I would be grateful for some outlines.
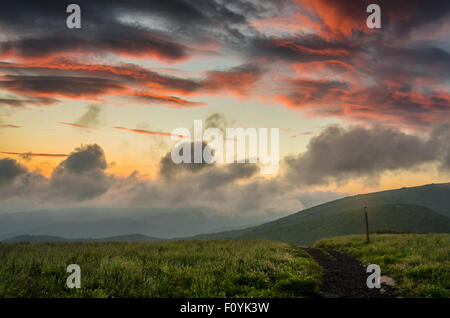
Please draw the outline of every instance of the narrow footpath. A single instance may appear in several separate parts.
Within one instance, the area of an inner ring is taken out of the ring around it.
[[[323,269],[323,276],[321,292],[321,297],[332,298],[336,297],[345,298],[367,298],[394,297],[394,288],[383,283],[380,289],[375,288],[371,289],[366,286],[366,281],[370,273],[366,273],[366,267],[355,258],[347,254],[331,250],[324,250],[313,248],[302,248],[308,252]]]

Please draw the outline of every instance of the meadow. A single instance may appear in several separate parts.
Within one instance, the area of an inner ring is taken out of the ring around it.
[[[313,295],[319,291],[320,285],[321,269],[306,252],[296,247],[283,243],[259,240],[218,240],[214,241],[184,241],[131,243],[121,242],[100,243],[96,242],[58,243],[0,243],[0,297],[301,297]],[[65,271],[69,264],[78,264],[81,269],[81,289],[69,289],[66,285],[67,278],[70,274]]]
[[[378,264],[381,269],[381,274],[387,274],[396,281],[397,295],[404,297],[450,297],[450,234],[372,234],[370,238],[371,242],[366,244],[364,235],[352,235],[320,240],[313,245],[317,248],[332,249],[350,254],[358,258],[365,264]]]

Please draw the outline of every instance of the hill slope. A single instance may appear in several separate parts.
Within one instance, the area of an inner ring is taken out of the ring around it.
[[[310,216],[288,224],[278,224],[274,226],[265,226],[248,230],[239,237],[246,238],[262,238],[304,245],[311,244],[320,239],[333,236],[364,233],[365,229],[364,215],[359,208],[333,215],[318,217],[312,217]],[[370,231],[385,230],[401,230],[411,232],[421,232],[446,233],[450,232],[450,219],[444,217],[427,208],[413,205],[398,204],[396,205],[384,205],[370,208],[369,219]]]
[[[311,244],[319,239],[339,235],[364,233],[364,219],[362,210],[364,206],[368,206],[370,230],[401,230],[415,232],[432,232],[441,233],[450,232],[450,183],[444,184],[434,184],[418,187],[399,189],[353,196],[329,202],[259,226],[237,231],[231,231],[197,236],[196,238],[260,238],[276,240],[297,244]]]

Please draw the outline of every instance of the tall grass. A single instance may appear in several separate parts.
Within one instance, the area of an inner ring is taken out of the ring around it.
[[[36,244],[16,243],[0,243],[0,297],[294,297],[311,295],[319,289],[321,271],[317,264],[303,251],[284,243],[265,241],[192,241],[133,243],[40,243]],[[78,264],[81,269],[81,289],[67,289],[66,280],[70,274],[65,272],[68,264]]]

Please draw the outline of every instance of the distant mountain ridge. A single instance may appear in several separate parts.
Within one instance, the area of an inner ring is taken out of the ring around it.
[[[66,238],[57,236],[43,235],[21,235],[10,238],[2,241],[8,243],[14,243],[25,242],[32,243],[55,242],[148,242],[159,241],[164,240],[159,238],[148,236],[140,234],[131,234],[129,235],[123,235],[110,237],[100,238]]]
[[[0,214],[0,241],[19,235],[45,235],[76,239],[81,238],[98,238],[125,235],[132,233],[138,233],[154,237],[167,239],[175,237],[186,237],[208,232],[218,232],[241,229],[265,223],[280,217],[266,215],[255,220],[249,216],[245,216],[237,218],[227,215],[211,215],[203,211],[177,208],[163,210],[156,212],[142,208],[131,210],[124,210],[119,207],[110,209],[86,206],[55,210],[40,210],[17,212],[12,212]]]
[[[203,234],[194,236],[181,236],[172,239],[190,239],[257,238],[274,240],[303,245],[309,245],[319,239],[338,235],[357,234],[363,233],[365,228],[363,208],[367,205],[369,216],[369,226],[371,231],[393,231],[450,233],[450,183],[443,183],[364,194],[346,197],[315,206],[273,221],[259,225],[235,230]],[[114,241],[132,242],[164,240],[156,237],[139,234],[126,234],[126,229],[133,228],[141,228],[141,224],[132,219],[120,218],[115,218],[85,223],[60,223],[62,228],[56,224],[39,226],[39,233],[24,231],[8,237],[3,237],[4,241],[13,242],[76,242],[91,241],[95,242]],[[96,233],[95,228],[92,224],[101,225],[100,229],[119,231],[118,235],[106,235],[102,238],[100,233]],[[78,238],[74,235],[79,232],[86,234]],[[68,233],[66,238],[54,233]],[[172,226],[182,226],[178,222]],[[139,231],[129,231],[129,233],[139,233]],[[158,224],[154,223],[152,227],[156,228]],[[95,233],[91,237],[89,233]],[[82,230],[73,231],[78,228]]]

